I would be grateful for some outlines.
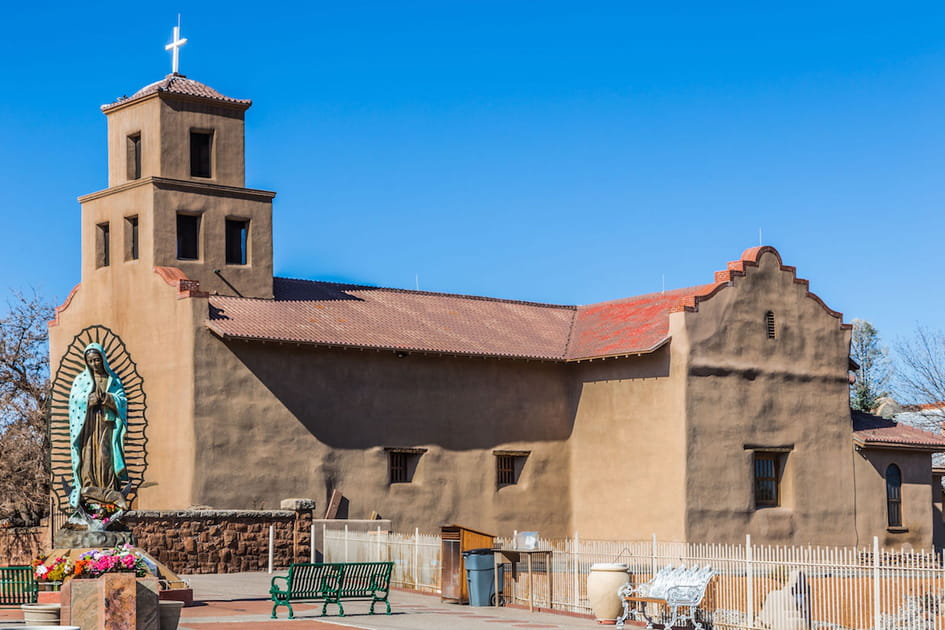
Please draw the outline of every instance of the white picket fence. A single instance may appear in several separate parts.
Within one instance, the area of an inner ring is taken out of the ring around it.
[[[945,566],[937,553],[881,549],[875,538],[871,547],[800,547],[753,545],[748,536],[744,545],[659,542],[655,536],[649,541],[618,541],[584,540],[578,538],[539,540],[539,548],[551,550],[550,560],[537,555],[533,562],[533,578],[530,583],[522,566],[506,573],[503,591],[506,601],[526,605],[531,597],[539,607],[590,614],[586,585],[592,563],[623,562],[629,566],[631,582],[641,583],[651,578],[655,570],[670,564],[709,564],[720,573],[709,586],[701,607],[704,620],[714,627],[753,630],[851,629],[898,630],[945,630]],[[343,531],[326,531],[323,546],[326,561],[394,560],[393,586],[431,592],[440,592],[441,543],[438,535],[389,533],[381,531],[358,533]],[[495,544],[512,549],[512,539],[497,538]]]

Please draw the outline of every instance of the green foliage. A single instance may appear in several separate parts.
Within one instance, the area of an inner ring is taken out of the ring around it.
[[[888,389],[892,374],[887,348],[881,344],[879,334],[870,322],[860,319],[853,319],[852,324],[853,328],[850,353],[851,358],[860,366],[855,373],[856,379],[850,390],[850,404],[853,409],[868,412],[875,408],[877,399],[889,395]]]

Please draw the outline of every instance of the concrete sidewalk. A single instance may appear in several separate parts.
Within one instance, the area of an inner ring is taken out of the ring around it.
[[[392,615],[383,615],[384,606],[375,606],[376,615],[369,615],[369,602],[344,602],[345,616],[339,618],[336,606],[330,604],[326,617],[320,617],[321,605],[303,604],[295,606],[295,620],[287,621],[287,608],[278,609],[279,620],[270,620],[272,602],[267,598],[271,576],[265,573],[230,574],[185,576],[195,590],[195,601],[200,601],[201,605],[183,609],[179,630],[249,630],[260,626],[273,630],[338,630],[343,627],[370,630],[440,630],[445,628],[460,630],[519,628],[574,630],[590,630],[600,627],[592,619],[544,612],[529,613],[527,609],[504,607],[472,607],[441,602],[439,596],[392,590],[390,596]]]

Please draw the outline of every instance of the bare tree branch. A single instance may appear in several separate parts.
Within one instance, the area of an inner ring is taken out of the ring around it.
[[[53,308],[36,295],[28,296],[14,294],[9,313],[0,319],[0,522],[16,525],[29,525],[37,523],[47,511],[49,491],[47,419],[49,376],[47,323],[53,314]]]

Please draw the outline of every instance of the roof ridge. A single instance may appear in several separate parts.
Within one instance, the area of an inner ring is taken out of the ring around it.
[[[578,307],[574,305],[559,304],[539,302],[457,293],[441,292],[406,289],[373,285],[304,279],[300,278],[290,278],[274,275],[274,279],[330,285],[341,287],[347,287],[352,290],[363,289],[378,290],[396,293],[431,296],[436,297],[450,297],[480,301],[494,302],[539,307],[572,310],[576,311]],[[279,300],[283,301],[307,301],[305,300]],[[257,299],[255,298],[243,298],[247,299]]]

